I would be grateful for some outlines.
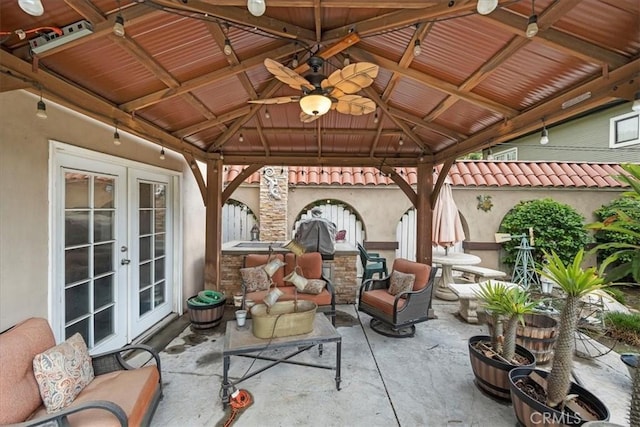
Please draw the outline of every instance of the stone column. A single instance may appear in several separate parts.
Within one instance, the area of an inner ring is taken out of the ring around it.
[[[260,241],[287,241],[289,232],[287,221],[288,197],[288,167],[278,167],[266,166],[261,170],[260,191],[259,222],[260,228]]]

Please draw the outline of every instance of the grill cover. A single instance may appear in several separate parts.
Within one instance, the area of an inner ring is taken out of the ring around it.
[[[296,232],[295,240],[303,246],[306,252],[319,252],[323,259],[333,259],[335,251],[335,245],[336,225],[327,219],[323,218],[313,217],[300,223]]]

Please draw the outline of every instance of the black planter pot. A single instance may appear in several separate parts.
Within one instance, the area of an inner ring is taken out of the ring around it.
[[[553,409],[543,403],[539,402],[528,395],[515,385],[518,380],[527,377],[533,370],[545,378],[548,376],[548,372],[542,370],[529,368],[516,368],[509,372],[509,377],[511,397],[515,414],[520,424],[525,427],[533,426],[537,427],[542,426],[580,426],[587,422],[576,416]],[[569,394],[578,394],[578,399],[588,404],[596,413],[599,420],[605,421],[609,419],[610,415],[609,410],[603,402],[590,392],[581,386],[572,381]]]
[[[528,359],[531,363],[524,365],[515,365],[503,362],[486,356],[482,353],[476,350],[474,346],[481,341],[490,343],[491,337],[487,335],[472,336],[468,341],[468,347],[471,366],[476,379],[475,383],[481,390],[496,398],[507,401],[511,399],[508,374],[513,368],[520,367],[534,368],[536,363],[536,359],[533,353],[524,347],[516,344],[516,353]]]

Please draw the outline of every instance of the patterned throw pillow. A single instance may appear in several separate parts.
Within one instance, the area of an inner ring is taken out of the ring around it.
[[[70,405],[83,388],[94,379],[94,372],[90,356],[86,345],[80,333],[76,333],[64,342],[41,353],[36,355],[33,360],[33,369],[39,388],[41,397],[48,413],[55,412]]]
[[[392,271],[390,279],[390,285],[388,291],[388,293],[395,296],[396,295],[403,292],[407,292],[412,290],[415,280],[415,275],[398,271]]]
[[[326,286],[326,282],[324,280],[320,279],[308,279],[304,289],[300,291],[301,293],[312,294],[316,295],[320,294],[325,287]]]
[[[264,290],[269,290],[271,283],[267,274],[264,269],[264,265],[259,266],[243,268],[239,269],[244,283],[246,287],[246,292],[252,292]]]

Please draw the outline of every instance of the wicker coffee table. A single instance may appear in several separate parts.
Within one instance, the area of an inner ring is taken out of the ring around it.
[[[336,389],[340,391],[341,373],[341,336],[323,313],[316,313],[312,332],[305,334],[269,339],[256,338],[252,332],[252,321],[248,319],[244,327],[239,328],[235,320],[227,322],[223,351],[223,367],[222,400],[225,406],[230,402],[230,394],[234,386],[280,363],[285,363],[308,367],[332,370],[336,372],[335,377]],[[320,355],[322,355],[322,344],[336,342],[336,358],[334,366],[309,363],[289,359],[318,345]],[[244,376],[233,383],[229,382],[228,375],[231,356],[240,356],[269,361],[273,362],[251,372],[247,372]],[[278,349],[292,347],[296,350],[280,359],[261,355],[264,350]]]

